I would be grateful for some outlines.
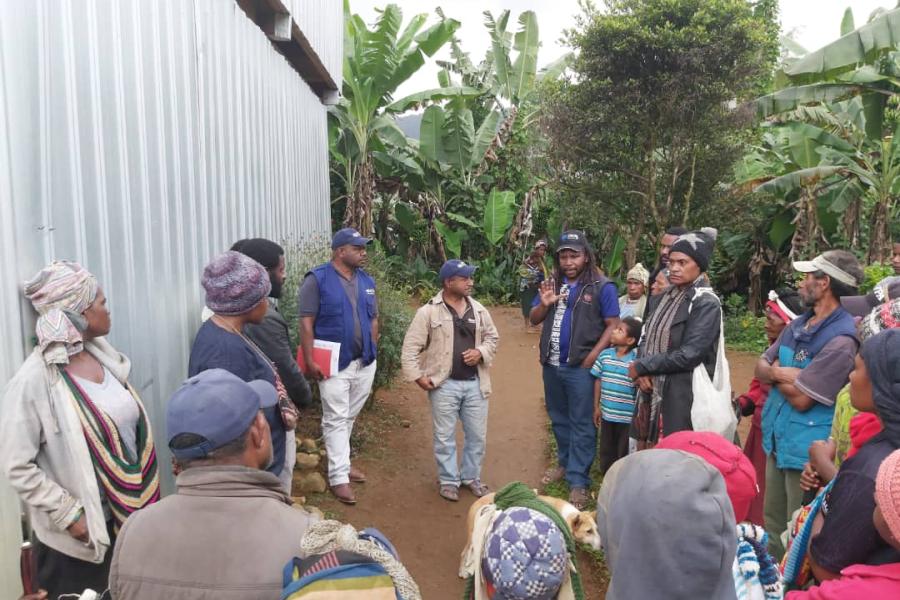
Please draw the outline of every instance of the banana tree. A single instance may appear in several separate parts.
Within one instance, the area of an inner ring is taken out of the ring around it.
[[[372,204],[375,188],[375,177],[372,152],[385,152],[388,147],[403,147],[407,138],[397,126],[391,113],[403,110],[417,103],[479,92],[465,89],[433,89],[395,103],[392,97],[397,88],[424,65],[426,57],[431,57],[451,38],[460,25],[457,20],[442,18],[429,28],[422,30],[427,20],[427,14],[416,15],[402,28],[402,12],[396,4],[388,4],[370,29],[359,15],[350,15],[348,1],[344,0],[345,28],[342,100],[329,111],[329,137],[331,154],[339,168],[338,175],[343,179],[347,193],[344,224],[359,229],[365,236],[372,233]]]

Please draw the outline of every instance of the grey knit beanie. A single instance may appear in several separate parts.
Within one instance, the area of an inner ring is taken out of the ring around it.
[[[267,297],[271,289],[271,282],[267,271],[262,265],[244,254],[234,251],[228,251],[212,259],[203,270],[202,284],[206,292],[206,304],[209,309],[218,314],[231,316],[243,314],[251,310]]]

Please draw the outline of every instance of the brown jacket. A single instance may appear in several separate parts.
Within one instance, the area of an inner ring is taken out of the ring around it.
[[[443,293],[441,291],[426,304],[419,308],[405,335],[401,355],[402,370],[404,379],[411,382],[425,376],[430,377],[436,387],[441,385],[448,377],[452,368],[453,334],[453,318],[449,308],[444,304]],[[475,338],[476,348],[482,354],[482,360],[478,365],[478,373],[482,394],[487,398],[492,390],[488,368],[493,361],[499,339],[498,333],[488,310],[476,300],[469,298],[476,318]]]
[[[281,597],[283,568],[290,559],[300,554],[300,540],[316,517],[292,507],[290,498],[284,495],[279,478],[267,472],[242,466],[190,467],[176,479],[177,493],[129,517],[117,538],[110,573],[110,592],[114,600],[271,600]]]

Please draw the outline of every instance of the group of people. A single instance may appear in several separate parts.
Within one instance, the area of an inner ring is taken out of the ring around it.
[[[541,326],[539,348],[546,406],[557,448],[557,464],[543,475],[542,485],[566,479],[570,502],[581,510],[590,500],[591,468],[598,451],[603,482],[598,501],[597,521],[612,576],[609,597],[781,598],[786,590],[818,584],[796,598],[852,597],[847,593],[898,591],[900,575],[900,244],[893,244],[896,275],[863,297],[857,294],[863,271],[853,254],[835,249],[793,266],[803,277],[797,293],[786,287],[770,294],[766,315],[770,348],[759,358],[754,381],[734,407],[754,420],[743,450],[717,433],[692,431],[696,371],[712,376],[721,354],[722,309],[707,276],[717,232],[668,229],[652,274],[638,264],[628,271],[625,295],[601,271],[583,231],[564,231],[553,250],[553,269],[542,266],[549,245],[541,241],[526,265],[522,300],[531,326]],[[333,236],[331,260],[307,272],[298,290],[301,368],[291,348],[288,326],[278,309],[286,271],[284,249],[267,239],[242,239],[207,264],[200,279],[205,292],[204,319],[192,344],[186,379],[167,402],[165,437],[176,476],[177,493],[160,500],[159,469],[149,417],[129,379],[130,361],[109,343],[110,315],[99,281],[76,262],[54,261],[25,284],[25,294],[37,312],[35,349],[7,386],[0,415],[0,465],[29,513],[38,584],[49,598],[108,588],[114,598],[174,598],[192,589],[198,597],[275,597],[285,586],[282,567],[298,554],[298,542],[309,531],[337,536],[341,530],[289,505],[299,410],[312,404],[310,382],[318,383],[331,493],[344,504],[355,504],[354,486],[367,478],[350,460],[350,435],[374,380],[379,329],[376,283],[364,269],[368,239],[347,228]],[[440,497],[458,502],[462,486],[479,498],[491,492],[481,477],[491,385],[489,371],[500,340],[489,311],[472,297],[475,267],[455,258],[440,268],[441,291],[419,308],[403,340],[402,375],[428,393]],[[583,598],[571,557],[574,548],[568,527],[525,486],[506,486],[482,515],[483,558],[470,581],[471,597]],[[416,588],[387,556],[391,577],[404,589]],[[465,433],[461,462],[456,447],[457,421]],[[321,347],[336,355],[323,363]]]
[[[186,379],[166,405],[166,439],[178,491],[161,501],[157,456],[149,418],[136,390],[129,384],[130,360],[107,341],[112,322],[101,285],[91,273],[75,262],[53,261],[25,284],[24,292],[37,313],[35,348],[7,386],[0,415],[0,465],[27,510],[32,537],[35,583],[44,598],[109,589],[114,598],[173,598],[176,590],[193,590],[211,596],[230,590],[231,597],[278,597],[283,585],[282,566],[299,551],[298,542],[316,518],[290,507],[298,412],[312,403],[309,381],[318,382],[323,408],[322,424],[331,490],[340,501],[354,502],[350,482],[364,482],[365,475],[350,465],[350,437],[354,421],[371,390],[379,335],[374,281],[361,268],[368,240],[350,228],[334,234],[331,261],[309,271],[300,289],[301,350],[309,367],[302,373],[290,346],[288,325],[276,306],[285,280],[285,254],[279,245],[266,239],[243,239],[205,265],[200,282],[205,291],[204,319],[192,343]],[[337,371],[326,378],[312,354],[317,339],[340,347]]]

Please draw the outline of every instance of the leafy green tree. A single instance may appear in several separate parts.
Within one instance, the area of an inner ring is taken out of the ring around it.
[[[552,150],[571,225],[581,225],[590,218],[600,239],[620,235],[629,241],[625,262],[632,263],[646,234],[653,238],[672,223],[690,223],[699,207],[708,207],[720,200],[719,182],[729,179],[750,122],[746,113],[735,106],[758,95],[768,79],[778,52],[773,2],[755,3],[744,0],[606,0],[603,13],[589,6],[567,38],[579,54],[573,65],[574,76],[553,95],[547,127],[553,141]]]

